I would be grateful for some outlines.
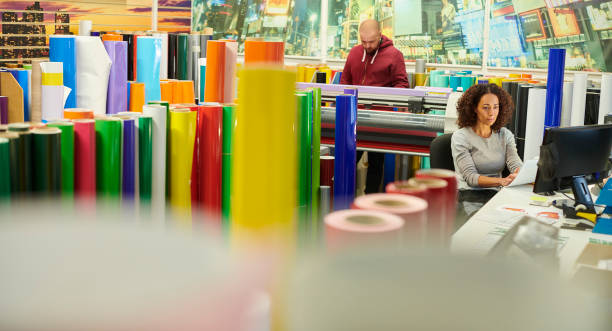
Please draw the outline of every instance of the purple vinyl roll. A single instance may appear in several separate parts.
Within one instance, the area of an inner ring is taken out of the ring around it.
[[[135,137],[136,134],[135,119],[123,119],[123,160],[122,195],[124,200],[130,200],[134,199],[135,189]]]
[[[106,114],[115,114],[126,111],[128,110],[127,77],[127,42],[123,41],[104,41],[104,46],[112,62],[109,78],[107,97],[107,105]]]
[[[8,97],[6,96],[0,96],[0,124],[8,124]]]

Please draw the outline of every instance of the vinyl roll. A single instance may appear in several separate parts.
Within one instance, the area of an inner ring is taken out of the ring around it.
[[[135,80],[135,72],[134,63],[132,60],[134,57],[135,37],[136,39],[135,35],[130,34],[127,34],[123,35],[123,41],[127,41],[128,51],[127,69],[128,73],[128,81],[132,81]]]
[[[563,88],[566,50],[551,48],[549,51],[549,60],[548,67],[547,90],[545,102],[546,108],[544,125],[547,127],[558,127],[561,122],[561,117],[563,94]]]
[[[356,155],[356,133],[357,111],[357,98],[351,95],[343,94],[336,97],[335,148],[334,189],[334,210],[348,209],[353,201],[355,193]]]
[[[454,90],[452,91],[457,91],[459,86],[461,86],[461,77],[463,76],[450,76],[449,81],[449,86]]]
[[[172,79],[177,79],[178,60],[177,56],[178,46],[178,35],[174,34],[169,34],[168,37],[168,77],[166,78]]]
[[[447,183],[445,195],[445,210],[446,212],[444,228],[445,233],[449,238],[452,234],[454,229],[454,224],[456,217],[456,213],[458,201],[458,184],[455,172],[445,169],[438,169],[435,168],[431,169],[420,169],[415,172],[415,177],[420,178],[427,178],[442,179]]]
[[[319,203],[320,207],[319,219],[317,221],[317,234],[323,233],[325,227],[322,225],[324,217],[330,213],[332,207],[331,200],[331,191],[329,186],[319,186],[320,195],[320,199]]]
[[[41,63],[47,62],[43,60],[38,60],[34,59],[32,62],[31,89],[31,102],[30,119],[34,122],[42,122],[42,74]],[[62,87],[63,85],[63,78],[62,80]]]
[[[76,39],[76,47],[77,59],[76,63],[77,81],[78,89],[76,95],[76,106],[80,108],[88,108],[93,110],[95,114],[104,115],[106,112],[106,106],[109,76],[112,63],[100,38],[89,36],[78,36]],[[66,83],[66,77],[64,74],[64,80]]]
[[[320,195],[319,188],[321,180],[320,179],[320,154],[321,124],[321,88],[313,88],[312,91],[313,102],[312,113],[312,119],[313,123],[312,128],[312,162],[311,166],[312,176],[311,186],[312,190],[312,198],[311,196],[312,208],[311,214],[314,218],[319,215],[319,207]]]
[[[213,38],[213,36],[211,35],[205,34],[201,34],[199,35],[200,39],[199,46],[200,44],[200,56],[201,58],[205,58],[207,53],[207,46],[208,40],[212,40]]]
[[[79,31],[78,29],[79,36],[89,36],[91,35],[92,25],[92,21],[90,20],[80,20],[79,23]]]
[[[463,91],[467,91],[474,83],[475,78],[472,76],[463,76],[459,79],[461,80],[460,84],[463,90]]]
[[[309,230],[309,219],[311,208],[311,201],[312,195],[311,186],[312,180],[311,176],[312,158],[312,107],[311,109],[312,92],[308,93],[301,92],[296,94],[296,101],[298,117],[297,127],[298,135],[298,205],[299,225],[298,233],[306,234]]]
[[[104,41],[122,41],[124,40],[122,35],[115,34],[109,33],[105,33],[107,34],[103,34],[101,38],[103,42]]]
[[[612,114],[612,73],[602,73],[600,99],[598,117],[598,124],[604,124],[605,115]]]
[[[53,35],[49,37],[49,56],[51,62],[62,62],[63,76],[63,85],[71,89],[64,106],[66,108],[73,108],[77,107],[77,61],[76,38],[73,36],[67,36]]]
[[[601,96],[601,90],[598,88],[588,88],[587,91],[585,107],[585,112],[584,125],[594,125],[598,124],[599,116],[599,112]]]
[[[41,119],[47,121],[52,121],[62,119],[64,116],[63,112],[64,108],[64,92],[63,69],[63,62],[45,62],[40,63],[41,73]]]
[[[571,126],[580,126],[584,125],[585,108],[586,102],[587,85],[588,73],[574,73],[573,89],[572,102],[572,107],[570,123]]]
[[[244,61],[245,65],[269,64],[284,65],[284,42],[249,40],[245,41],[245,42]]]
[[[220,104],[219,106],[200,106],[202,110],[199,113],[203,121],[202,130],[199,137],[199,153],[198,153],[200,173],[199,182],[200,195],[205,214],[210,221],[220,225],[221,219],[222,195],[222,164],[223,142],[223,108]]]
[[[129,111],[134,112],[142,112],[143,106],[145,103],[146,92],[145,89],[145,83],[129,82]]]
[[[61,129],[48,127],[46,128],[38,128],[31,131],[32,141],[32,161],[34,165],[32,173],[32,182],[33,192],[41,194],[56,194],[60,193],[62,173],[61,158]]]
[[[527,108],[527,110],[524,155],[523,156],[523,160],[530,160],[540,155],[540,149],[543,139],[545,124],[545,110],[548,91],[541,89],[529,89],[529,98]]]
[[[206,59],[204,58],[200,58],[198,62],[199,68],[199,76],[200,78],[199,83],[198,96],[198,100],[202,101],[204,100],[205,90],[206,65]]]
[[[276,246],[287,246],[295,242],[294,216],[296,211],[297,176],[296,178],[297,159],[296,147],[297,135],[295,130],[297,117],[294,92],[295,86],[295,73],[285,70],[269,68],[246,68],[241,71],[238,92],[238,104],[235,114],[235,125],[232,140],[233,147],[232,164],[231,238],[233,244],[239,248],[247,244],[250,239]],[[275,90],[275,98],[271,100],[266,93],[271,90]],[[265,80],[267,84],[259,84]]]
[[[446,206],[445,202],[446,198],[447,183],[443,179],[429,178],[413,178],[408,181],[411,185],[422,185],[426,186],[428,190],[427,197],[428,208],[427,217],[427,232],[428,242],[434,244],[445,244],[449,237],[446,231],[448,223],[446,219]]]
[[[234,103],[236,96],[236,68],[238,48],[238,42],[227,40],[229,41],[225,41],[225,55],[223,81],[223,103]]]
[[[192,81],[186,80],[188,81],[180,81],[178,82],[179,94],[181,96],[174,96],[174,100],[176,103],[177,99],[181,101],[180,103],[183,104],[193,104],[195,100],[193,81]]]
[[[138,36],[137,63],[138,68],[137,73],[137,81],[145,84],[145,104],[152,100],[160,100],[161,96],[160,85],[160,74],[161,52],[162,42],[160,38],[154,37]]]
[[[127,85],[128,73],[127,69],[128,53],[128,47],[127,42],[121,41],[104,41],[103,43],[108,55],[112,62],[109,75],[107,95],[106,114],[116,114],[128,110],[127,97]]]
[[[167,79],[168,77],[168,51],[169,53],[168,44],[169,40],[168,37],[168,33],[156,33],[152,36],[159,38],[161,41],[161,46],[160,69],[160,79]]]
[[[9,184],[9,188],[11,195],[19,192],[20,185],[19,181],[20,162],[19,154],[20,148],[20,137],[18,133],[12,132],[0,132],[0,137],[8,139],[9,149],[9,175],[10,181],[6,183]]]
[[[403,194],[413,196],[429,201],[429,197],[428,196],[429,192],[427,187],[428,186],[408,181],[399,181],[397,182],[393,182],[388,184],[385,189],[385,193],[399,194]]]
[[[200,40],[200,36],[197,34],[189,34],[188,37],[188,45],[189,43],[187,62],[187,77],[186,79],[194,81],[194,85],[197,85],[197,72],[196,70],[197,66],[197,62],[200,57],[200,46],[199,44]]]
[[[65,121],[60,121],[56,122],[47,123],[47,126],[57,128],[61,130],[61,191],[63,196],[69,197],[73,197],[74,193],[74,181],[75,175],[74,171],[75,159],[75,148],[74,123]]]
[[[404,223],[401,217],[385,212],[370,210],[344,210],[331,213],[326,216],[324,220],[325,226],[325,243],[328,250],[334,252],[350,249],[365,249],[378,246],[383,246],[396,248],[401,244],[402,230]]]
[[[29,88],[29,82],[28,71],[24,69],[9,69],[9,71],[13,76],[19,85],[22,89],[23,93],[24,117],[24,121],[30,121],[30,114],[29,97],[30,93]]]
[[[178,108],[170,111],[170,146],[169,150],[170,154],[170,188],[169,193],[170,203],[173,208],[173,212],[179,217],[178,221],[183,225],[187,226],[191,226],[191,175],[193,163],[193,155],[196,129],[197,113],[185,108]]]
[[[502,77],[493,77],[489,78],[489,83],[492,84],[499,85],[497,86],[502,87]]]
[[[517,151],[519,156],[524,156],[525,142],[526,123],[527,113],[527,106],[529,98],[529,90],[535,86],[528,84],[519,84],[518,89],[517,98],[518,102],[516,103],[515,114],[515,127],[516,129],[515,136],[517,144]]]
[[[122,129],[121,120],[113,117],[95,119],[96,141],[96,174],[97,176],[96,185],[98,197],[105,198],[119,198],[121,190]]]
[[[229,233],[230,212],[231,202],[230,198],[231,194],[231,173],[232,151],[232,139],[234,128],[234,105],[225,105],[223,108],[223,121],[222,138],[223,142],[222,151],[222,209],[221,211],[223,228],[225,233]]]
[[[415,86],[425,86],[425,83],[427,79],[427,74],[423,73],[415,73]]]
[[[172,83],[170,82],[160,82],[160,100],[165,101],[172,104],[173,103],[173,94]]]
[[[74,191],[76,196],[81,198],[90,197],[96,197],[96,138],[95,121],[92,119],[73,119],[74,127]]]
[[[151,203],[152,185],[153,145],[153,116],[145,114],[138,118],[138,152],[139,178],[139,198],[142,203]]]
[[[563,88],[562,109],[560,126],[567,127],[571,125],[571,111],[572,107],[573,87],[573,82],[567,81],[563,83]]]
[[[11,192],[10,155],[9,140],[8,138],[0,137],[0,201],[10,198]]]
[[[416,59],[415,64],[415,73],[425,73],[425,69],[426,63],[425,59]]]
[[[204,102],[222,102],[225,95],[224,91],[225,85],[225,63],[226,57],[225,42],[221,41],[217,41],[209,40],[207,48],[207,65],[205,81],[205,93]]]
[[[334,165],[335,157],[327,155],[320,157],[320,186],[329,186],[333,190]]]
[[[16,174],[11,178],[18,178],[15,182],[14,192],[24,194],[22,193],[32,192],[33,186],[33,167],[34,165],[32,155],[32,137],[31,132],[29,129],[29,125],[23,124],[24,130],[10,130],[13,129],[10,125],[8,130],[18,133],[19,135],[18,141],[16,145],[17,148],[15,158],[10,157],[16,161],[10,165],[12,168],[16,169]],[[13,123],[17,125],[22,123]]]
[[[164,105],[159,105],[151,104],[143,106],[143,115],[152,117],[152,166],[151,171],[152,175],[151,192],[151,204],[158,214],[164,212],[166,203],[166,165],[167,145],[166,141],[167,137],[167,119],[169,115],[167,103]]]
[[[8,104],[9,98],[6,96],[0,96],[0,124],[4,125],[9,123],[8,122]]]
[[[364,195],[356,198],[353,204],[353,209],[370,210],[385,212],[401,217],[404,222],[403,231],[403,242],[415,244],[421,244],[425,242],[428,205],[426,200],[416,197],[400,194],[379,193]]]
[[[189,53],[189,45],[188,34],[178,34],[177,45],[177,79],[182,80],[188,80],[187,62]]]
[[[123,201],[128,200],[129,201],[134,200],[135,196],[136,174],[136,159],[137,155],[136,146],[136,138],[137,130],[134,118],[124,115],[119,115],[115,117],[121,120],[122,130],[122,155],[121,178],[121,194]]]
[[[77,108],[66,108],[68,109],[64,109],[64,118],[67,119],[93,119],[94,117],[93,110],[89,109]]]

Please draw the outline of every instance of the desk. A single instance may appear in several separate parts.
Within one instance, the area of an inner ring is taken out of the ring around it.
[[[475,214],[453,235],[451,245],[451,253],[456,254],[486,255],[502,237],[524,214],[516,212],[506,212],[501,209],[506,206],[524,209],[531,215],[548,211],[558,212],[562,216],[562,211],[552,206],[548,207],[540,207],[529,205],[530,199],[533,194],[533,185],[524,185],[520,186],[503,188],[486,204]],[[561,229],[559,235],[560,239],[559,243],[560,249],[559,253],[560,273],[565,278],[572,277],[574,270],[574,264],[587,243],[592,242],[612,245],[612,236],[584,231],[569,230]],[[558,194],[548,197],[549,201],[566,197]],[[552,224],[560,228],[562,219]]]

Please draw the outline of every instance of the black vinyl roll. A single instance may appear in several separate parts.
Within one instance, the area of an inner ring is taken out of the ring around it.
[[[177,50],[178,36],[175,34],[169,34],[168,37],[168,79],[176,79],[177,75]]]
[[[588,88],[587,91],[586,97],[585,110],[584,125],[589,125],[598,124],[599,113],[600,95],[600,89],[594,88]]]
[[[127,42],[128,46],[127,48],[128,52],[127,66],[128,74],[128,81],[134,81],[137,79],[134,76],[133,60],[134,56],[134,42],[135,38],[134,35],[123,35],[123,40]]]

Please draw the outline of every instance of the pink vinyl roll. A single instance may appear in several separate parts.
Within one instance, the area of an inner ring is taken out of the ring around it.
[[[445,244],[448,238],[448,237],[445,231],[447,222],[446,217],[446,192],[448,184],[444,180],[436,178],[413,178],[408,181],[413,185],[425,185],[428,190],[428,195],[427,231],[428,242],[435,244]]]
[[[74,127],[74,142],[75,196],[82,198],[95,198],[96,194],[96,146],[95,123],[94,119],[73,119]]]
[[[390,213],[401,217],[404,221],[403,240],[405,243],[421,245],[425,242],[428,205],[426,200],[417,197],[401,194],[378,193],[360,196],[353,201],[353,209],[372,210]]]
[[[448,236],[452,235],[458,200],[458,185],[455,172],[445,169],[432,169],[421,169],[416,172],[415,177],[422,178],[439,178],[447,182],[446,197],[446,226],[445,231]]]
[[[385,212],[369,210],[343,210],[331,213],[324,217],[325,229],[325,238],[327,249],[333,252],[354,248],[364,249],[373,246],[385,245],[391,247],[398,247],[401,242],[402,227],[404,226],[404,222],[401,217]]]
[[[427,186],[421,184],[415,183],[411,183],[408,181],[400,181],[394,182],[387,184],[384,192],[389,193],[403,194],[417,197],[425,200],[426,202],[429,199]]]

